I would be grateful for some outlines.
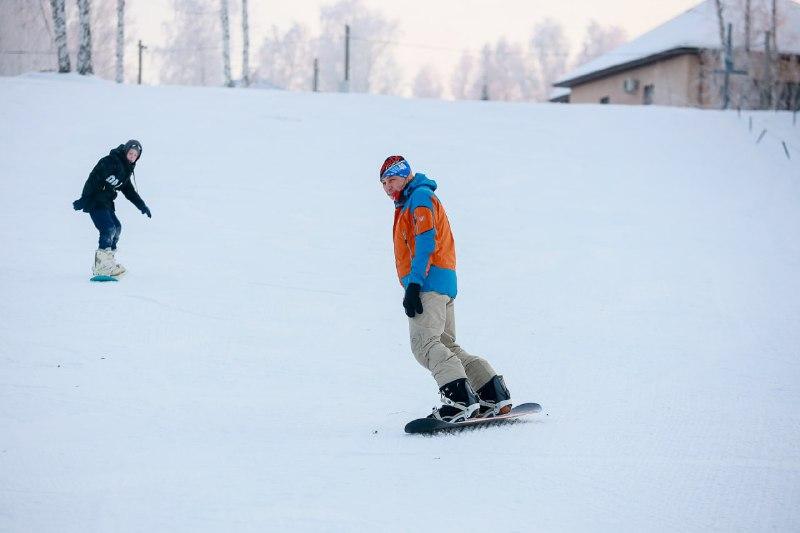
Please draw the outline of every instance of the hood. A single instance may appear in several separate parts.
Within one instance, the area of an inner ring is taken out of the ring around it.
[[[126,153],[127,155],[126,145],[120,144],[119,146],[113,149],[109,153],[109,155],[115,156],[126,165],[133,168],[141,157],[141,151],[135,163],[131,163],[127,160]]]
[[[432,192],[436,190],[437,186],[436,182],[425,175],[425,174],[417,172],[414,177],[406,186],[403,190],[400,199],[395,203],[397,207],[404,205],[406,201],[414,191],[422,187],[428,187]]]

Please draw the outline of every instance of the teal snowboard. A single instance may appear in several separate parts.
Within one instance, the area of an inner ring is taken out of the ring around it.
[[[117,277],[110,276],[106,275],[97,275],[90,278],[90,281],[95,282],[116,282],[118,281]]]
[[[540,412],[542,409],[540,405],[536,403],[525,403],[513,407],[511,411],[507,414],[489,418],[474,418],[461,422],[453,423],[431,418],[422,418],[411,421],[405,427],[405,432],[412,434],[433,434],[443,432],[449,432],[460,431],[469,428],[475,428],[512,423],[517,421],[522,417]]]

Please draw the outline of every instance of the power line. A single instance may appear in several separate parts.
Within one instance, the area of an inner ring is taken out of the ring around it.
[[[56,50],[48,51],[30,51],[14,50],[4,51],[0,50],[0,54],[13,55],[49,55],[56,54]]]

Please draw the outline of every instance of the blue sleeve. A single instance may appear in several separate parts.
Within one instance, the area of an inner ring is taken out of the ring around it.
[[[435,246],[435,228],[415,236],[415,253],[411,263],[411,270],[408,280],[409,283],[416,283],[422,286],[427,274],[427,268],[430,257],[434,250]]]
[[[435,242],[436,232],[435,227],[413,237],[415,241],[414,255],[411,262],[411,271],[408,279],[408,283],[416,283],[422,286],[427,275],[427,269],[430,257],[435,248]],[[433,204],[431,200],[432,191],[423,189],[415,192],[409,200],[409,209],[413,217],[414,212],[417,208],[422,207],[428,208],[433,216]]]

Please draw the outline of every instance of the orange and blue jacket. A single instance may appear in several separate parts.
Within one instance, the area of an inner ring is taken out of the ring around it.
[[[432,291],[455,298],[457,293],[456,258],[454,241],[449,222],[443,206],[434,193],[437,187],[436,182],[428,178],[424,174],[416,173],[413,179],[406,185],[396,203],[393,231],[396,268],[400,282],[405,289],[411,282],[421,285],[421,291]]]

